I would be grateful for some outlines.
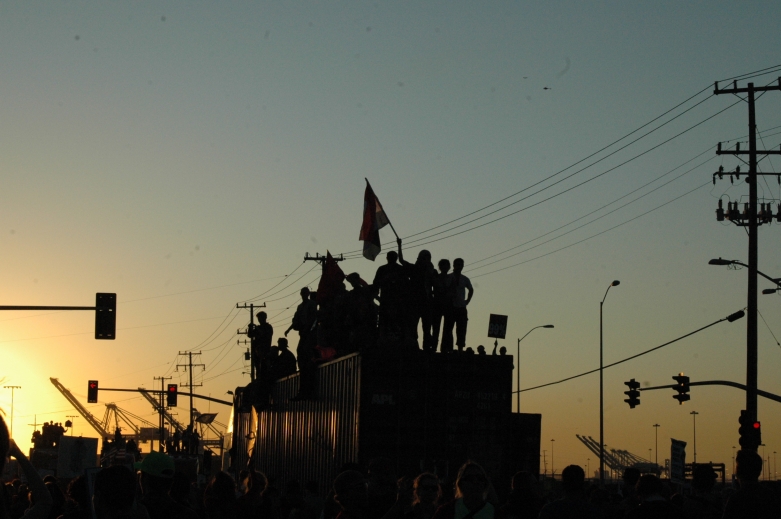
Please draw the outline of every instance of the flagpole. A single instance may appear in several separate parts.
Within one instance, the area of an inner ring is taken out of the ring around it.
[[[388,223],[395,235],[397,239],[397,241],[401,240],[397,232],[396,232],[394,227],[387,214],[387,212],[385,212],[385,216],[388,221]],[[371,185],[366,177],[365,176],[365,180],[368,186],[372,191],[374,194],[374,191]],[[376,197],[376,192],[375,194],[375,199]],[[384,212],[384,208],[383,206],[383,210]]]

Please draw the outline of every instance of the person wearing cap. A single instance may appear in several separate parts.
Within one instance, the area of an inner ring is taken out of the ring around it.
[[[152,451],[144,457],[142,461],[134,464],[135,469],[140,472],[140,484],[143,495],[142,503],[146,508],[151,519],[197,519],[197,514],[192,510],[176,502],[168,493],[172,484],[175,471],[174,459],[162,452]]]

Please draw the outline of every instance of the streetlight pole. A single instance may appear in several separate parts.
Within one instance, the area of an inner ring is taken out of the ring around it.
[[[587,458],[587,479],[590,479],[590,475],[589,477],[590,471],[590,458],[591,457]]]
[[[696,417],[699,413],[695,411],[693,411],[689,414],[693,416],[693,421],[694,451],[693,461],[696,465],[697,456],[696,443]]]
[[[735,452],[736,447],[734,446],[732,446],[733,453],[732,460],[733,462],[732,473],[734,479],[735,466],[735,463],[736,459]]]
[[[600,487],[604,488],[604,471],[605,467],[604,450],[604,417],[603,376],[603,305],[609,290],[612,286],[616,286],[620,284],[620,280],[614,280],[608,287],[602,300],[600,303],[600,447],[599,451],[600,461]]]
[[[11,409],[10,432],[10,437],[13,438],[13,431],[14,409],[14,393],[15,389],[21,389],[21,386],[11,385],[7,385],[3,387],[11,390],[12,395],[11,400]]]
[[[515,367],[516,373],[516,412],[520,414],[520,345],[521,341],[533,331],[538,328],[554,328],[555,325],[549,324],[547,325],[543,325],[537,326],[528,331],[525,335],[517,340],[517,353],[515,361],[516,363]]]
[[[653,426],[655,429],[655,444],[656,454],[655,458],[656,458],[655,462],[658,467],[658,429],[660,426],[660,424],[654,424]]]
[[[551,439],[551,478],[555,478],[554,457],[554,445],[555,439]]]

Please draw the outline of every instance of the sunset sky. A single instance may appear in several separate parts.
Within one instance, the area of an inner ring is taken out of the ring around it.
[[[712,96],[714,81],[735,78],[765,86],[781,76],[779,2],[408,2],[4,1],[0,3],[0,287],[0,305],[93,305],[96,291],[118,293],[117,340],[95,341],[92,312],[4,312],[0,315],[1,385],[15,385],[14,437],[27,448],[34,421],[64,421],[76,412],[48,381],[54,376],[86,404],[87,379],[98,379],[102,387],[158,387],[152,377],[173,376],[172,382],[185,383],[180,351],[200,351],[197,392],[220,398],[249,379],[236,333],[250,318],[236,303],[265,303],[277,336],[289,326],[301,286],[316,287],[320,270],[304,254],[346,253],[342,268],[371,280],[383,257],[373,263],[356,255],[366,176],[413,259],[424,245],[435,259],[463,257],[474,288],[467,345],[493,344],[486,336],[489,313],[509,315],[507,349],[515,355],[517,339],[537,325],[554,324],[556,328],[536,330],[521,343],[521,389],[542,384],[599,367],[599,301],[615,278],[604,307],[605,363],[616,361],[698,329],[746,306],[746,272],[707,265],[711,257],[748,260],[746,231],[714,217],[718,200],[746,201],[746,183],[710,180],[720,165],[731,171],[741,162],[714,154],[718,141],[747,141],[747,104],[733,95]],[[745,381],[745,320],[719,324],[685,340],[605,372],[605,444],[647,457],[659,422],[659,460],[669,457],[669,438],[692,442],[692,410],[697,410],[697,460],[730,463],[745,394],[728,387],[693,387],[691,402],[679,407],[670,390],[642,393],[640,406],[631,411],[623,401],[624,381],[634,378],[646,385],[669,384],[679,371],[699,380]],[[596,466],[595,458],[574,435],[599,435],[598,374],[521,394],[522,412],[543,413],[542,450],[555,439],[555,471],[570,463]],[[759,299],[759,388],[781,395],[781,298],[765,295]],[[769,92],[756,102],[760,149],[781,144],[781,92]],[[778,223],[760,228],[760,271],[781,277],[781,228]],[[132,393],[103,393],[89,411],[102,419],[107,401],[156,422],[151,407]],[[780,404],[759,398],[767,455],[781,448]],[[760,181],[760,196],[776,210],[781,192],[775,177]],[[11,391],[1,389],[0,406],[10,420]],[[764,172],[781,170],[779,156],[759,163]],[[74,433],[96,435],[79,416]],[[211,405],[227,423],[229,408]],[[382,240],[395,239],[387,227]]]

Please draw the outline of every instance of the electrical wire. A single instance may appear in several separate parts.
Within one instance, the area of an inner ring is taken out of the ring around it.
[[[674,343],[729,319],[730,318],[726,317],[716,321],[675,339],[637,354],[603,366],[602,370],[624,363],[657,350]],[[572,376],[556,381],[543,384],[519,390],[513,391],[514,394],[525,392],[558,384],[592,374],[600,371],[600,367],[592,370],[588,371]]]
[[[501,252],[490,255],[470,263],[471,267],[467,272],[486,266],[487,265],[478,266],[480,263],[524,246],[535,241],[584,219],[637,192],[654,183],[714,149],[711,147],[680,165],[659,176],[647,183],[596,209],[591,211],[556,228],[541,235],[505,250]],[[620,209],[650,194],[674,181],[679,179],[717,157],[713,156],[704,161],[671,180],[644,194],[630,202],[619,207],[587,223],[591,223]],[[584,224],[568,232],[570,232],[589,224]],[[517,255],[513,254],[499,261]]]
[[[597,151],[559,171],[532,185],[499,200],[467,214],[431,228],[406,236],[405,239],[420,235],[442,227],[471,216],[520,194],[562,173],[595,156],[605,150],[620,142],[651,124],[692,100],[710,88],[710,84],[709,86],[701,90],[662,114],[634,130]],[[781,65],[774,65],[776,66],[769,67],[752,72],[721,80],[719,82],[741,79],[746,79],[752,77],[757,77],[775,72],[781,70]],[[358,250],[350,251],[343,253],[346,256],[350,255],[351,256],[361,252],[359,248]],[[387,245],[394,242],[388,242],[382,245]],[[683,114],[680,114],[671,120],[671,121],[678,117]],[[635,139],[634,143],[639,139]],[[445,233],[449,231],[441,231]],[[360,256],[352,256],[356,258]],[[648,132],[647,135],[653,132]],[[707,98],[706,99],[712,97],[712,95]],[[701,104],[703,101],[697,104]]]
[[[645,197],[674,182],[699,167],[715,158],[716,157],[710,157],[700,164],[663,184],[610,211],[563,233],[556,236],[545,241],[522,250],[500,259],[469,269],[468,272],[486,267],[500,262],[529,251],[558,239],[587,226],[636,202]],[[525,242],[529,243],[540,238],[540,237]],[[557,229],[558,230],[571,224],[567,224]]]
[[[597,233],[568,245],[533,258],[495,270],[473,276],[470,279],[474,279],[506,270],[512,268],[543,258],[582,243],[589,240],[611,231],[649,214],[684,197],[712,183],[709,181],[673,199],[630,219]]]
[[[616,169],[668,143],[674,139],[697,127],[736,105],[739,102],[736,102],[668,139],[637,155],[609,169],[571,187],[544,199],[502,216],[467,229],[449,235],[412,246],[408,248],[415,248],[456,236],[491,224],[541,204],[579,187]]]

